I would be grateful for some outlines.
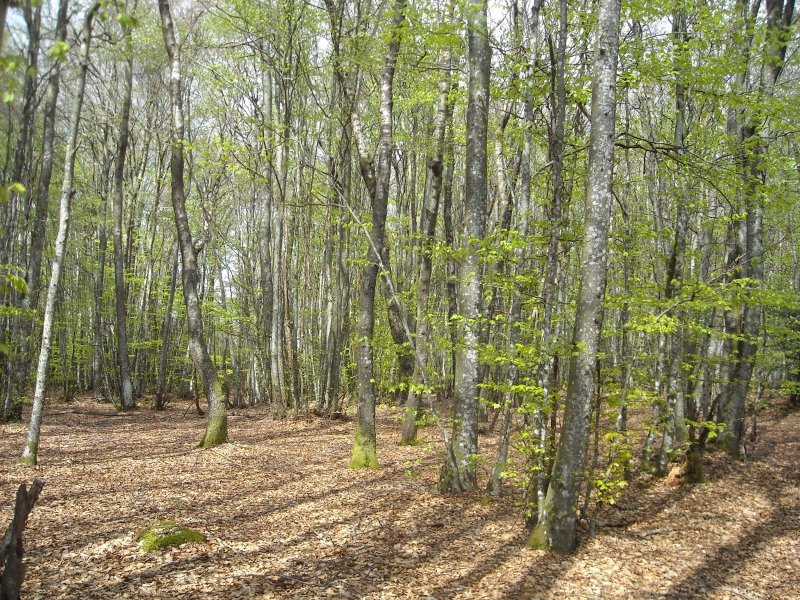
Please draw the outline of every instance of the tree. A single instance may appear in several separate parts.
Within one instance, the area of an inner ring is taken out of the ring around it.
[[[373,338],[375,323],[375,294],[378,275],[382,271],[388,271],[387,256],[385,252],[385,233],[391,170],[391,156],[393,141],[393,83],[402,34],[402,27],[405,17],[406,0],[397,0],[391,11],[392,20],[380,80],[380,136],[378,142],[377,165],[368,149],[365,135],[352,93],[348,91],[347,82],[343,72],[337,68],[339,82],[348,97],[348,102],[352,109],[350,120],[359,158],[359,168],[370,199],[372,218],[371,228],[368,233],[367,262],[363,270],[359,299],[357,371],[358,385],[358,401],[356,429],[350,464],[350,468],[375,468],[379,466],[376,448],[375,415],[376,403],[373,345]],[[332,1],[325,0],[334,32],[339,17]]]
[[[70,123],[60,200],[58,228],[42,327],[42,338],[36,374],[36,382],[32,409],[26,444],[20,462],[33,466],[37,465],[37,460],[45,393],[47,389],[47,384],[53,325],[57,296],[63,268],[69,231],[71,203],[73,192],[73,181],[77,151],[79,127],[85,90],[87,73],[89,68],[89,54],[93,21],[100,7],[99,2],[95,2],[87,11],[84,18],[80,56],[80,63],[75,95],[70,114]]]
[[[757,103],[747,115],[741,115],[737,126],[740,145],[739,165],[742,181],[743,208],[746,216],[741,225],[744,229],[743,242],[739,236],[739,247],[742,251],[741,276],[749,281],[753,292],[762,285],[765,276],[763,219],[764,215],[764,187],[767,175],[764,134],[767,123],[765,106],[775,94],[775,86],[783,69],[790,36],[790,31],[794,10],[794,0],[766,0],[767,19],[764,40],[764,54],[757,85]],[[744,420],[747,395],[754,368],[762,311],[757,301],[751,300],[744,305],[739,340],[736,349],[736,360],[731,371],[729,393],[725,408],[725,420],[728,426],[724,441],[729,453],[739,457],[745,429]]]
[[[12,321],[12,331],[16,332],[19,342],[16,355],[9,360],[8,367],[7,387],[3,414],[5,420],[22,420],[20,398],[27,386],[31,363],[31,349],[34,332],[33,320],[25,316],[38,308],[40,291],[41,267],[45,238],[49,199],[49,191],[55,155],[54,151],[56,110],[60,87],[61,57],[66,37],[68,0],[61,0],[58,8],[53,49],[60,50],[54,53],[56,58],[47,81],[42,129],[41,167],[35,193],[35,219],[29,247],[28,267],[26,271],[27,291],[21,302],[22,315]]]
[[[164,41],[170,64],[170,90],[172,121],[171,160],[171,185],[173,212],[182,260],[182,277],[184,301],[187,315],[189,339],[189,352],[202,382],[208,405],[208,420],[206,430],[200,445],[204,449],[228,442],[227,417],[227,406],[220,381],[208,350],[203,332],[203,324],[198,285],[199,278],[197,254],[198,250],[193,243],[186,206],[184,179],[184,156],[183,151],[185,143],[182,79],[180,55],[171,14],[169,0],[158,0]]]
[[[477,488],[476,458],[477,453],[478,363],[477,332],[481,294],[480,279],[479,249],[485,233],[487,193],[487,148],[491,52],[487,22],[488,5],[486,0],[471,0],[467,5],[468,68],[467,141],[465,164],[464,199],[466,246],[459,273],[459,314],[460,338],[456,353],[455,380],[452,436],[448,442],[447,457],[441,472],[440,487],[443,492],[460,493]]]
[[[435,232],[444,177],[445,146],[447,126],[452,127],[453,101],[451,96],[453,61],[451,48],[447,47],[442,56],[443,70],[439,88],[433,134],[434,147],[428,158],[428,162],[422,210],[420,218],[420,230],[423,237],[422,246],[422,256],[419,269],[417,301],[417,329],[414,344],[416,358],[406,405],[401,443],[408,445],[416,443],[417,423],[421,395],[428,393],[428,378],[425,374],[428,364],[428,346],[431,327],[428,312],[433,264],[433,253],[435,241]],[[453,20],[453,5],[451,2],[448,9],[448,22]]]
[[[131,99],[133,76],[133,50],[131,42],[131,24],[126,21],[132,17],[123,14],[122,21],[125,57],[123,77],[123,92],[117,134],[117,145],[114,174],[113,212],[114,220],[113,232],[114,248],[115,294],[118,347],[118,357],[120,388],[120,403],[123,410],[132,410],[135,406],[128,354],[127,301],[127,291],[124,278],[125,270],[122,240],[125,161],[128,147],[130,120]]]
[[[620,0],[602,0],[599,9],[598,34],[594,56],[591,120],[592,125],[589,149],[589,169],[587,177],[586,216],[580,268],[581,275],[572,342],[573,348],[567,390],[565,412],[552,474],[538,523],[529,540],[530,545],[559,552],[570,552],[575,548],[578,497],[589,431],[589,419],[595,394],[597,359],[607,275],[608,238],[613,202],[612,190],[616,102],[616,80],[619,46]]]

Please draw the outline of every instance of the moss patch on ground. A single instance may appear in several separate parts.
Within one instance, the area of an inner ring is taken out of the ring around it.
[[[144,551],[149,552],[170,546],[178,546],[187,542],[201,542],[205,541],[204,535],[198,531],[179,525],[173,521],[157,521],[146,529],[139,532],[136,537]]]

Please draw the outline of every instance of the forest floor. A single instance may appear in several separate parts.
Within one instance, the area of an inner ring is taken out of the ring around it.
[[[527,548],[523,518],[509,495],[485,505],[478,494],[445,498],[435,488],[441,456],[438,429],[430,426],[421,432],[427,443],[413,447],[398,447],[399,425],[393,410],[380,409],[378,427],[380,470],[354,471],[347,469],[354,423],[319,419],[274,421],[255,408],[230,415],[230,443],[212,450],[196,450],[205,422],[176,403],[160,414],[144,409],[132,414],[117,414],[112,407],[82,400],[47,407],[37,472],[15,463],[24,443],[24,425],[0,425],[0,518],[6,527],[16,486],[39,476],[47,482],[25,530],[27,575],[22,598],[399,598],[786,598],[800,598],[800,415],[776,406],[760,413],[758,441],[749,444],[746,462],[733,462],[717,451],[706,456],[707,484],[672,486],[665,480],[638,475],[617,504],[599,511],[594,536],[584,536],[577,552],[565,557]],[[145,554],[138,546],[135,534],[155,521],[168,519],[201,530],[207,541]],[[493,439],[481,438],[482,450],[493,457]],[[482,464],[484,482],[491,460]]]

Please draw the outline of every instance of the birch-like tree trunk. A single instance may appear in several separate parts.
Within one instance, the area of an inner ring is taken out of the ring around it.
[[[538,523],[528,540],[530,546],[566,553],[575,549],[578,496],[584,468],[587,441],[589,436],[591,411],[596,391],[597,354],[602,323],[607,272],[608,240],[613,202],[612,187],[616,101],[616,77],[619,47],[620,0],[601,0],[599,9],[598,36],[595,49],[592,94],[591,127],[583,249],[581,257],[581,279],[578,295],[564,419],[551,478]]]
[[[54,160],[55,125],[57,103],[60,89],[61,61],[55,60],[47,83],[42,128],[42,148],[40,160],[41,166],[35,193],[35,219],[30,243],[29,264],[26,275],[27,292],[21,303],[23,315],[17,321],[19,344],[16,356],[10,361],[10,374],[4,402],[4,420],[22,420],[20,397],[27,387],[32,357],[32,338],[35,328],[33,320],[23,317],[38,307],[40,292],[41,268],[45,238],[49,199],[49,191]],[[58,8],[55,35],[56,44],[66,39],[68,0],[61,0]]]
[[[181,66],[180,55],[171,14],[169,0],[158,0],[164,41],[170,63],[170,89],[172,120],[171,161],[171,184],[173,211],[182,261],[182,274],[183,292],[187,315],[189,339],[189,353],[202,382],[208,405],[208,420],[206,430],[199,446],[207,448],[227,442],[227,407],[221,384],[207,347],[203,329],[200,298],[198,293],[199,273],[196,250],[194,246],[185,204],[184,169],[184,117]]]
[[[36,382],[32,409],[26,443],[21,459],[22,463],[32,466],[37,464],[39,442],[47,382],[56,300],[65,258],[69,229],[73,181],[78,141],[78,134],[89,64],[89,54],[93,20],[100,6],[97,1],[87,11],[84,19],[79,67],[74,101],[70,113],[70,122],[60,199],[58,228],[43,320],[41,345],[37,367]]]
[[[453,419],[453,433],[446,450],[447,456],[440,475],[440,489],[447,493],[460,493],[477,488],[477,477],[478,347],[478,321],[481,296],[478,251],[484,236],[487,199],[487,159],[489,88],[491,52],[487,24],[487,0],[470,0],[465,7],[468,18],[468,85],[466,166],[464,203],[465,215],[466,251],[459,272],[460,289],[458,294],[459,338],[456,353]]]

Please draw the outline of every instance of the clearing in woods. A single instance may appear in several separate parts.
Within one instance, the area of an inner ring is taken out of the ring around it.
[[[69,405],[51,404],[45,415],[38,471],[15,464],[26,434],[23,425],[2,425],[1,526],[8,524],[16,486],[40,476],[46,485],[29,521],[25,536],[27,573],[24,599],[47,598],[423,598],[800,598],[800,414],[775,407],[760,413],[758,441],[749,444],[747,462],[734,463],[718,452],[706,455],[707,484],[677,486],[639,475],[617,505],[598,512],[595,535],[568,557],[528,549],[520,510],[508,496],[484,506],[477,495],[444,498],[435,491],[440,458],[438,430],[429,427],[420,434],[428,442],[414,447],[398,447],[399,426],[392,410],[380,409],[378,427],[380,471],[348,470],[353,423],[318,419],[274,421],[254,408],[230,416],[231,443],[211,450],[195,449],[206,422],[174,404],[162,413],[117,414],[112,407],[81,400]],[[207,541],[145,554],[137,545],[136,534],[156,521],[172,520],[203,532]],[[482,436],[480,444],[487,457],[494,454],[494,438]],[[491,460],[481,463],[484,482]]]

